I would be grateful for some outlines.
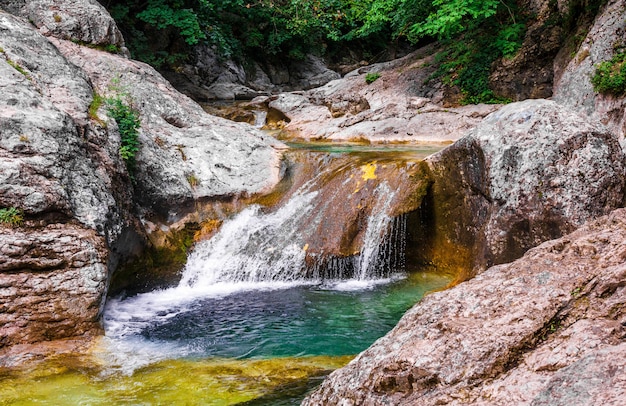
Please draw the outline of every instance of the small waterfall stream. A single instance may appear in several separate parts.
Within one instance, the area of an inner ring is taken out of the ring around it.
[[[355,155],[354,147],[332,146],[328,150],[291,152],[290,188],[269,207],[254,203],[226,220],[216,234],[194,246],[178,286],[127,297],[111,298],[103,314],[108,348],[106,363],[133,377],[149,364],[158,365],[184,359],[191,363],[206,362],[273,360],[285,365],[317,359],[333,360],[358,353],[392,328],[403,313],[429,290],[441,288],[450,282],[450,276],[424,271],[408,273],[406,261],[407,213],[420,201],[415,197],[420,188],[415,181],[420,172],[415,162],[432,151],[419,152],[400,150],[394,154],[369,148]],[[212,401],[211,394],[201,399]]]

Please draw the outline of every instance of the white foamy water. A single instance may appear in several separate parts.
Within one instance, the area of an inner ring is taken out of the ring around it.
[[[198,245],[188,259],[180,285],[198,289],[222,282],[289,282],[299,280],[305,265],[306,248],[299,228],[310,211],[312,201],[318,192],[309,192],[297,194],[275,212],[263,213],[258,206],[249,207],[224,224],[216,235],[209,240]]]

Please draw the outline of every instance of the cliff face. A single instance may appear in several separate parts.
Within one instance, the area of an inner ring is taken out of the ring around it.
[[[0,208],[16,208],[23,211],[25,220],[21,225],[0,224],[0,346],[100,332],[99,319],[111,274],[121,260],[141,249],[146,240],[146,228],[151,229],[157,224],[179,219],[199,200],[260,192],[270,189],[280,178],[280,144],[247,127],[209,116],[194,102],[177,92],[149,66],[95,48],[113,45],[123,52],[123,40],[111,17],[97,1],[40,1],[27,2],[2,1],[0,7],[13,11],[17,16],[0,11],[0,202]],[[130,175],[119,153],[121,138],[116,122],[108,116],[106,105],[99,106],[93,101],[99,96],[115,98],[121,95],[138,111],[141,123],[136,168]]]
[[[626,31],[626,3],[622,0],[612,0],[607,3],[603,11],[597,18],[582,42],[575,51],[575,55],[563,69],[557,71],[554,93],[554,100],[561,104],[566,105],[585,115],[591,120],[602,123],[620,137],[620,142],[624,147],[626,132],[626,103],[624,98],[599,94],[594,92],[591,80],[595,72],[596,65],[604,61],[609,61],[616,51],[626,46],[626,41],[624,35]]]

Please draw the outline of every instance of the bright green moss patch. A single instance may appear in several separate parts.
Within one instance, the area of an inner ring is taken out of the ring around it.
[[[367,73],[365,77],[365,80],[367,84],[370,84],[380,78],[380,73]]]
[[[616,96],[620,96],[626,94],[626,52],[622,52],[617,54],[609,61],[602,62],[596,67],[596,71],[591,81],[596,92],[606,94],[611,94]]]
[[[23,211],[15,207],[11,207],[5,208],[0,209],[0,225],[5,225],[11,227],[16,227],[22,225],[24,219],[24,215]]]

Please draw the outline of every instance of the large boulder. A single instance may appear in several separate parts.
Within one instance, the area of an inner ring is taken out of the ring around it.
[[[559,237],[581,226],[585,222],[623,205],[626,159],[615,136],[604,128],[591,123],[585,118],[552,101],[542,100],[529,100],[508,105],[490,115],[477,127],[456,143],[429,158],[434,184],[431,192],[430,217],[430,240],[425,249],[425,256],[434,255],[442,250],[452,252],[455,248],[466,261],[461,267],[472,269],[472,274],[492,265],[511,261],[519,257],[527,250],[547,240]]]
[[[493,267],[475,278],[446,291],[430,294],[408,312],[391,332],[376,342],[345,367],[332,373],[323,384],[304,401],[302,405],[439,405],[480,404],[491,405],[514,404],[519,405],[622,404],[626,378],[626,305],[626,256],[626,210],[620,209],[563,238],[544,243],[513,263]]]
[[[602,9],[588,33],[576,51],[575,55],[562,71],[557,72],[555,83],[553,100],[569,107],[587,116],[593,121],[601,122],[619,136],[621,145],[626,145],[626,98],[599,94],[594,91],[591,79],[595,73],[596,66],[600,63],[611,59],[616,49],[624,49],[626,42],[623,35],[626,30],[626,2],[622,0],[610,0]]]
[[[0,153],[3,157],[1,164],[0,207],[20,207],[30,216],[41,217],[54,215],[67,219],[74,218],[86,227],[95,229],[110,236],[110,242],[114,241],[120,233],[122,213],[114,195],[115,177],[123,176],[118,168],[124,167],[117,153],[116,145],[99,131],[89,125],[88,109],[93,97],[93,90],[86,75],[63,57],[47,39],[32,29],[26,22],[5,13],[0,13],[3,50],[0,66],[2,87],[7,90],[0,94],[2,108],[0,115]],[[93,155],[99,159],[88,159]]]
[[[146,64],[78,45],[68,41],[51,39],[67,59],[88,74],[96,92],[107,97],[123,97],[140,113],[140,148],[136,158],[137,164],[134,174],[137,197],[142,206],[168,218],[175,217],[196,200],[219,196],[223,197],[268,192],[280,179],[280,151],[282,144],[246,124],[237,123],[209,115],[190,98],[179,93],[155,70]]]
[[[0,224],[0,293],[3,318],[0,324],[0,346],[77,335],[98,330],[98,317],[104,302],[109,268],[114,268],[121,257],[134,251],[137,245],[129,236],[135,234],[130,208],[129,180],[118,152],[119,140],[115,143],[102,128],[91,126],[87,112],[93,96],[93,90],[87,76],[64,58],[52,44],[25,21],[5,13],[0,13],[0,28],[3,48],[0,60],[0,85],[4,90],[0,95],[0,208],[17,208],[23,212],[26,220],[23,226]]]
[[[12,13],[26,18],[36,26],[43,35],[66,39],[84,43],[102,46],[112,45],[121,50],[124,46],[124,39],[114,20],[102,5],[97,0],[40,0],[22,1],[0,0],[0,6]]]

